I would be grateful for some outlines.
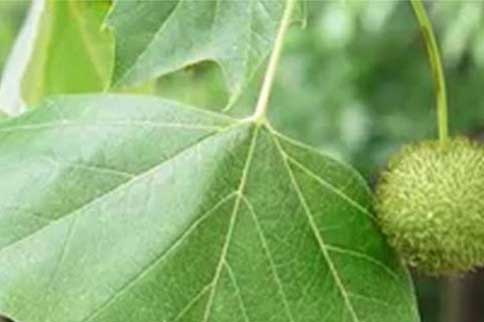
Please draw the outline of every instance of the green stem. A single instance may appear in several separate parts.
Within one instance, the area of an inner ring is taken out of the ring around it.
[[[432,71],[435,84],[438,121],[439,137],[441,143],[444,144],[448,141],[449,134],[448,133],[448,114],[447,99],[445,77],[439,50],[430,20],[427,14],[422,0],[410,0],[414,11],[421,29],[422,34],[425,42],[428,56]]]
[[[274,44],[273,50],[269,59],[267,70],[265,74],[263,82],[257,103],[254,114],[252,118],[258,122],[265,120],[269,100],[277,68],[280,58],[284,41],[284,39],[290,23],[291,17],[295,4],[296,0],[287,0],[286,5]]]

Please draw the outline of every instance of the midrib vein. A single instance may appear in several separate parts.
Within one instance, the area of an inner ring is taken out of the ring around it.
[[[260,124],[254,128],[251,140],[239,185],[235,202],[225,240],[213,279],[212,287],[205,309],[203,318],[203,322],[208,322],[210,318],[211,310],[215,296],[216,291],[224,265],[232,236],[243,195],[251,165],[254,155],[258,133],[260,129]]]

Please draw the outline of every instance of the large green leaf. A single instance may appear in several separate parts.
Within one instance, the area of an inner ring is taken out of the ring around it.
[[[379,232],[371,212],[372,196],[364,182],[352,169],[283,136],[264,123],[237,120],[154,98],[117,95],[105,96],[65,96],[48,101],[42,108],[0,124],[0,312],[22,322],[124,322],[128,321],[245,322],[251,321],[418,322],[411,284],[406,272]]]
[[[254,74],[257,68],[269,54],[283,10],[284,0],[259,0],[237,1],[218,0],[204,1],[181,0],[161,1],[136,1],[116,0],[107,22],[114,30],[116,41],[116,53],[113,80],[113,86],[131,85],[140,83],[204,60],[214,60],[221,66],[233,99],[237,97],[247,82]]]
[[[101,29],[102,24],[110,6],[110,0],[92,1],[82,1],[70,0],[64,1],[46,0],[45,6],[33,55],[23,80],[22,89],[24,99],[30,104],[38,103],[43,97],[54,94],[79,93],[98,91],[102,91],[107,87],[111,73],[114,47],[112,36],[109,32]]]

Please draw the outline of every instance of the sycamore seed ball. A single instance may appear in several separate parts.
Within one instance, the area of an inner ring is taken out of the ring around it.
[[[407,146],[390,160],[388,169],[382,176],[377,188],[377,214],[382,228],[390,243],[399,253],[406,263],[420,271],[432,275],[444,275],[464,272],[484,264],[484,147],[466,139],[458,138],[451,140],[444,149],[438,141],[429,141]]]

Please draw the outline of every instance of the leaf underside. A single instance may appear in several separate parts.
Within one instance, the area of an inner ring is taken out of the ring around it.
[[[199,62],[209,60],[217,62],[222,70],[233,100],[239,95],[271,50],[284,5],[283,0],[264,0],[230,1],[223,0],[207,1],[180,0],[162,1],[136,1],[116,0],[106,23],[113,29],[116,41],[115,63],[113,77],[113,86],[135,85]]]
[[[252,322],[256,321],[313,322],[417,322],[413,291],[406,272],[379,233],[370,210],[372,196],[365,184],[353,170],[279,134],[269,127],[232,119],[157,98],[111,95],[107,96],[66,96],[47,101],[41,108],[17,118],[0,123],[0,225],[0,312],[22,322],[118,322],[132,321],[155,322]]]

